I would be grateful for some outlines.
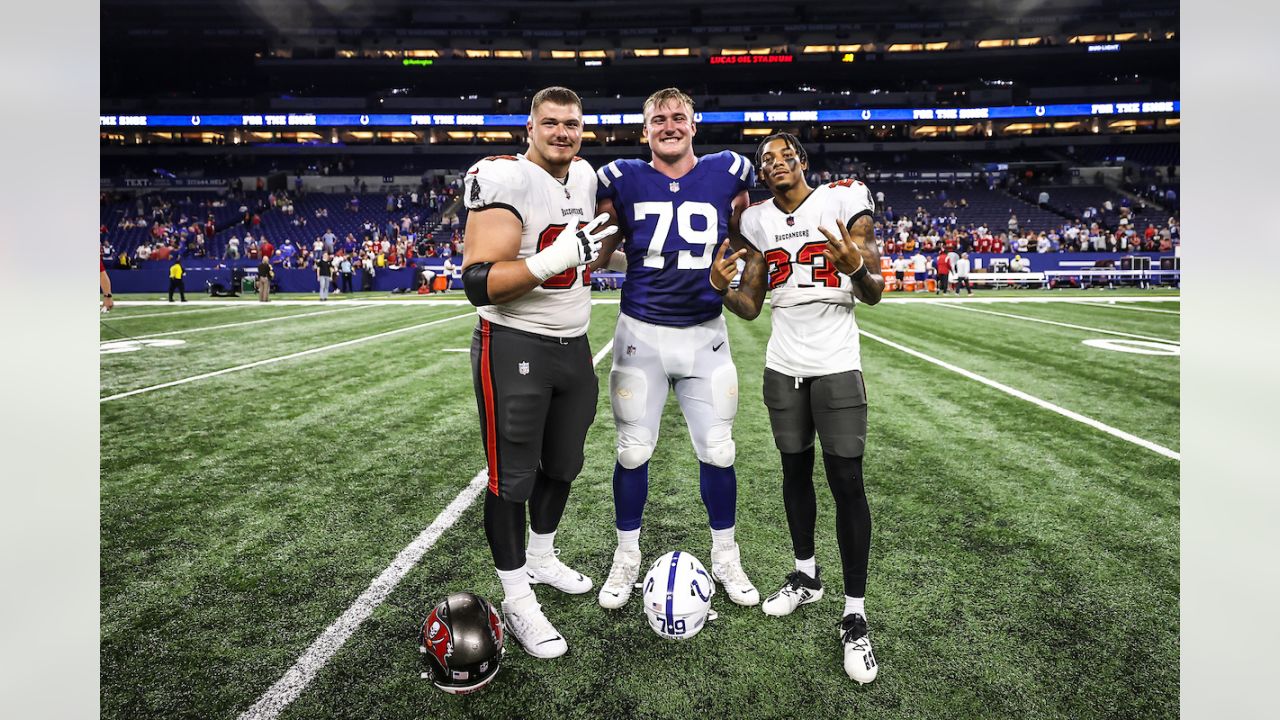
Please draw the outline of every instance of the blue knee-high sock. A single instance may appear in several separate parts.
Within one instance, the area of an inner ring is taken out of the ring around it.
[[[618,530],[636,530],[641,527],[644,508],[647,501],[648,483],[648,462],[636,468],[628,470],[616,462],[613,480],[613,490],[616,526]]]
[[[733,527],[735,523],[736,495],[736,475],[733,467],[723,468],[700,462],[700,489],[702,499],[707,509],[710,526],[713,530],[721,530]]]

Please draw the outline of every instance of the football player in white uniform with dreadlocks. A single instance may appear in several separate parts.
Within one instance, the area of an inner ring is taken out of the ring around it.
[[[854,317],[855,300],[872,306],[880,300],[884,286],[872,226],[875,203],[866,185],[849,179],[811,188],[806,181],[807,156],[798,139],[783,132],[766,138],[755,154],[758,174],[773,193],[771,199],[751,205],[742,215],[738,248],[731,253],[728,239],[719,248],[710,278],[714,287],[726,289],[738,273],[736,260],[746,258],[741,285],[725,294],[724,306],[749,321],[760,314],[767,285],[772,291],[772,332],[767,350],[763,392],[783,470],[783,496],[796,564],[779,590],[762,603],[765,614],[782,617],[822,597],[823,587],[814,552],[816,509],[813,475],[815,431],[821,441],[827,480],[835,500],[837,535],[842,563],[845,602],[840,628],[846,674],[860,684],[873,681],[878,669],[869,640],[864,603],[871,533],[870,515],[863,482],[863,457],[867,423],[867,398],[861,370],[858,329]]]

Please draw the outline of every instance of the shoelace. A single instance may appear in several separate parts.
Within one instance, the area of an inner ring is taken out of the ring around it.
[[[783,589],[793,593],[797,593],[802,589],[807,589],[802,580],[803,574],[801,570],[796,570],[786,575],[786,583]]]
[[[540,605],[535,605],[527,611],[516,613],[507,612],[508,623],[517,626],[513,629],[519,635],[530,635],[538,637],[557,634],[554,629],[541,611]]]
[[[638,575],[639,563],[634,564],[627,562],[617,563],[615,562],[612,566],[606,582],[608,584],[621,584],[625,585]]]
[[[722,564],[723,572],[718,573],[723,584],[731,584],[743,586],[752,586],[739,561]]]
[[[855,614],[846,619],[842,619],[838,624],[843,632],[842,637],[842,643],[848,643],[852,642],[860,649],[866,649],[858,646],[865,646],[869,633],[867,625],[860,615]]]

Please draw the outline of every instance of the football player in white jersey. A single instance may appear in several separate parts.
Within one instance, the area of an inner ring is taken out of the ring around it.
[[[484,504],[484,529],[505,594],[502,606],[509,631],[531,656],[548,659],[566,653],[567,642],[543,614],[530,585],[542,582],[572,595],[590,591],[593,581],[560,561],[552,544],[573,480],[583,467],[585,435],[595,416],[598,388],[586,334],[590,317],[590,286],[585,267],[597,256],[601,239],[614,232],[605,215],[595,216],[596,175],[588,163],[575,156],[581,144],[582,110],[580,98],[567,88],[550,87],[534,95],[527,124],[529,147],[525,155],[489,157],[475,164],[465,176],[464,199],[469,211],[466,230],[467,251],[463,268],[464,290],[481,317],[472,341],[471,360],[489,481]],[[529,541],[524,543],[526,503],[529,511]]]
[[[731,254],[729,240],[720,245],[710,278],[715,288],[727,288],[737,274],[736,260],[746,258],[741,285],[725,294],[725,306],[747,320],[759,316],[767,286],[772,289],[772,332],[767,348],[763,392],[782,466],[784,503],[796,563],[779,590],[764,601],[762,611],[771,616],[786,616],[802,605],[820,600],[824,590],[814,552],[816,509],[813,475],[815,431],[821,441],[826,477],[835,501],[837,537],[841,556],[845,600],[840,629],[846,674],[859,683],[872,682],[878,669],[869,641],[864,602],[871,534],[871,520],[864,487],[862,462],[867,426],[867,398],[861,370],[858,329],[854,316],[855,299],[871,306],[880,301],[884,287],[873,229],[874,200],[866,185],[849,179],[812,188],[806,183],[807,156],[797,138],[782,132],[766,138],[755,155],[758,172],[773,196],[746,209],[739,225],[742,244]]]

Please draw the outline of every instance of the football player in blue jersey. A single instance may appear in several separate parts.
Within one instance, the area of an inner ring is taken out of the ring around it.
[[[617,431],[617,456],[613,484],[618,545],[608,577],[598,596],[605,608],[621,608],[629,598],[641,564],[639,537],[649,484],[648,463],[656,445],[662,412],[670,389],[674,389],[685,418],[700,466],[700,493],[707,510],[712,536],[711,573],[735,603],[755,606],[760,596],[744,571],[734,533],[737,484],[734,470],[735,448],[731,433],[738,402],[738,383],[729,348],[721,293],[710,284],[710,269],[720,240],[737,233],[738,216],[749,204],[747,189],[755,182],[754,163],[731,150],[697,157],[691,145],[697,129],[692,98],[674,87],[655,92],[643,105],[644,133],[653,159],[619,159],[598,170],[597,212],[610,214],[620,233],[607,240],[595,267],[608,266],[614,249],[621,245],[627,267],[613,349],[610,395]]]

